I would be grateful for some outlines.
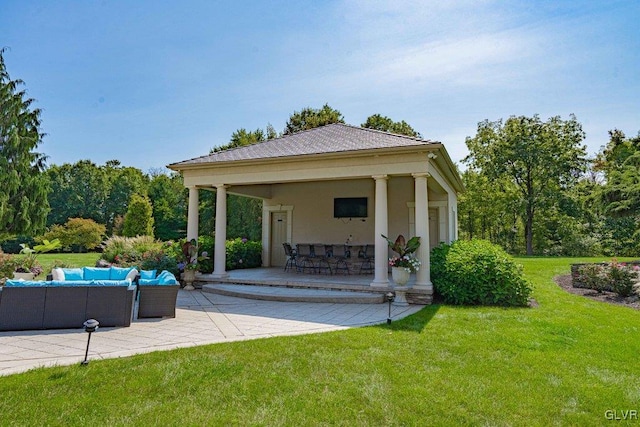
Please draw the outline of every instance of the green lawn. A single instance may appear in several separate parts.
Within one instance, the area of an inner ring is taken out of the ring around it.
[[[42,280],[45,276],[50,273],[52,266],[55,261],[62,261],[72,267],[95,266],[96,262],[100,257],[101,253],[75,253],[77,254],[64,253],[60,254],[56,253],[47,253],[43,254],[39,254],[37,257],[38,262],[42,265],[44,271],[42,275],[37,278]]]
[[[554,275],[568,273],[571,260],[554,258],[521,258],[527,277],[533,282],[538,308],[515,309],[476,307],[428,306],[415,315],[392,324],[328,333],[221,344],[94,362],[89,365],[41,369],[0,378],[0,425],[350,425],[605,425],[605,410],[640,410],[640,383],[638,377],[640,346],[640,312],[628,308],[603,304],[565,293],[551,281]]]

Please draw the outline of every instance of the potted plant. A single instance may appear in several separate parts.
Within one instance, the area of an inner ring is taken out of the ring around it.
[[[193,284],[195,280],[195,274],[199,269],[199,262],[208,259],[208,255],[205,251],[198,257],[198,248],[196,239],[191,239],[191,241],[185,242],[182,246],[183,261],[177,265],[183,272],[183,279],[185,283],[184,290],[194,290]]]
[[[403,235],[399,235],[395,241],[392,241],[384,235],[381,236],[388,242],[388,246],[398,255],[390,258],[389,260],[389,264],[392,268],[392,276],[393,280],[397,285],[402,286],[406,285],[408,283],[411,273],[419,270],[421,262],[412,255],[420,246],[420,237],[415,236],[406,241]]]
[[[25,256],[15,258],[15,267],[13,275],[15,279],[33,280],[33,279],[44,271],[37,259],[38,254],[47,252],[59,248],[61,245],[58,239],[51,240],[53,241],[43,240],[42,245],[36,245],[32,248],[25,244],[21,244],[22,249],[19,253]]]

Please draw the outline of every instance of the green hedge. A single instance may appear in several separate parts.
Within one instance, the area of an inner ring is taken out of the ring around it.
[[[523,277],[521,267],[499,246],[484,240],[458,240],[449,245],[444,243],[433,249],[431,257],[431,277],[436,294],[443,298],[446,303],[461,305],[489,305],[512,306],[526,306],[531,292],[531,287]]]
[[[226,241],[226,269],[230,270],[261,267],[262,263],[262,243],[259,241],[251,241],[244,239],[236,238],[236,239]]]
[[[146,269],[165,269],[178,273],[178,263],[183,262],[182,245],[186,240],[171,241],[163,243],[148,237],[129,238],[116,236],[109,239],[104,250],[103,257],[107,262],[122,265],[140,266]],[[262,245],[260,241],[252,241],[238,238],[226,241],[226,270],[261,267],[262,263]],[[198,271],[207,274],[213,272],[214,244],[214,238],[210,236],[198,236]],[[206,254],[206,259],[202,256]]]

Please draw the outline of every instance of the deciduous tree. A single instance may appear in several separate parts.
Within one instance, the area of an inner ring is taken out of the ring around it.
[[[120,162],[116,160],[107,161],[103,168],[108,184],[107,196],[104,203],[104,211],[103,216],[108,234],[111,235],[114,225],[115,219],[119,216],[124,216],[127,211],[129,201],[133,194],[147,194],[148,178],[141,170],[133,167],[124,167],[120,166]]]
[[[560,192],[568,189],[576,182],[585,166],[585,147],[581,144],[585,136],[580,124],[572,114],[568,121],[556,116],[544,122],[536,115],[532,117],[519,116],[493,122],[486,120],[478,124],[477,135],[472,138],[467,138],[466,143],[470,153],[463,161],[485,174],[490,179],[508,179],[518,190],[522,208],[518,213],[523,221],[526,246],[526,253],[530,255],[534,253],[533,243],[534,225],[538,213],[550,205],[557,203],[557,196]]]
[[[48,198],[51,208],[46,225],[63,224],[70,218],[86,218],[102,224],[106,224],[105,211],[105,206],[109,191],[109,182],[105,170],[89,160],[81,160],[73,164],[64,164],[60,166],[54,165],[46,171],[52,191]]]
[[[368,117],[365,123],[361,124],[361,127],[373,129],[398,134],[405,135],[418,138],[422,138],[421,134],[411,127],[408,123],[403,120],[399,122],[394,121],[388,117],[379,114],[375,114]]]
[[[321,109],[314,109],[310,107],[305,108],[292,114],[286,124],[283,134],[287,135],[302,131],[311,129],[333,123],[345,123],[343,116],[339,111],[332,108],[326,103]]]
[[[186,224],[188,191],[183,185],[183,180],[180,174],[174,173],[170,175],[162,174],[155,174],[151,179],[148,190],[149,197],[152,202],[156,238],[163,240],[171,240],[180,238],[186,234]]]

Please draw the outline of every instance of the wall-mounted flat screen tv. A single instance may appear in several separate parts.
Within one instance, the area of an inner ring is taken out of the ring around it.
[[[334,198],[334,218],[365,218],[368,216],[367,205],[368,199],[365,197],[361,197],[357,198]]]

